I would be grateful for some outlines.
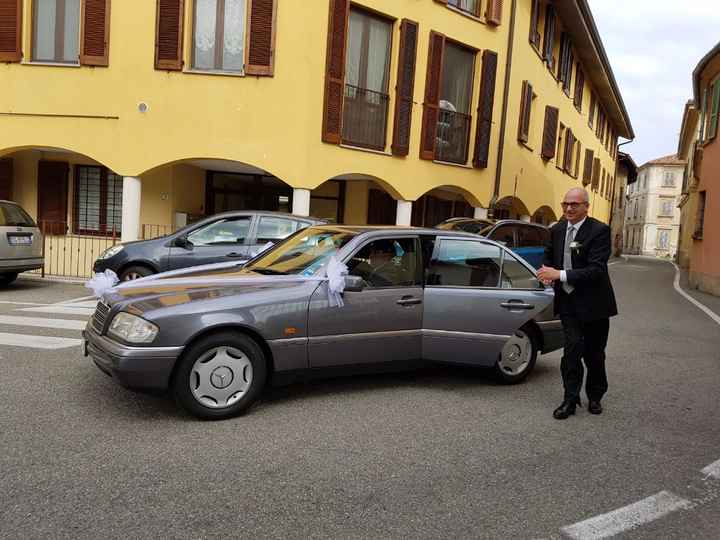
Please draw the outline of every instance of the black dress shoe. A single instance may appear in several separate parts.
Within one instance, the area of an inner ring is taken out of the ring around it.
[[[598,415],[602,413],[602,407],[599,401],[594,401],[590,400],[588,406],[588,411],[589,413]]]
[[[570,415],[574,415],[576,411],[576,406],[575,401],[564,401],[558,408],[553,411],[553,417],[560,420],[568,418]]]

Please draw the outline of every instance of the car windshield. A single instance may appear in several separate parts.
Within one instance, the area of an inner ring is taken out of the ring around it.
[[[0,203],[0,226],[14,226],[35,227],[35,224],[30,216],[19,206],[12,204]]]
[[[263,274],[301,274],[307,276],[313,275],[328,262],[329,258],[355,236],[358,232],[341,227],[329,227],[312,227],[301,230],[290,237],[273,249],[248,264],[244,269]]]

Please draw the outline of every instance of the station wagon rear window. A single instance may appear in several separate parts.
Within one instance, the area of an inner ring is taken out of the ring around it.
[[[31,217],[19,206],[12,204],[2,203],[0,206],[0,226],[12,226],[35,227],[35,224]]]

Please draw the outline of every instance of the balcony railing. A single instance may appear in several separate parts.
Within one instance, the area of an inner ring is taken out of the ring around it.
[[[439,112],[436,137],[435,160],[453,163],[466,164],[468,157],[468,149],[471,119],[471,116],[464,114],[442,109]]]
[[[384,150],[386,141],[386,130],[388,111],[389,95],[347,84],[345,90],[342,129],[342,140],[344,144],[378,150]]]

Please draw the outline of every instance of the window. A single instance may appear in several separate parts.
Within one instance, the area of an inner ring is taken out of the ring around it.
[[[346,144],[380,150],[385,148],[386,129],[389,98],[388,93],[392,24],[384,19],[351,7],[349,16],[346,61],[345,91],[343,106],[342,139]]]
[[[479,16],[480,8],[480,0],[448,0],[447,3],[461,11],[468,13],[475,16]]]
[[[534,247],[543,246],[545,242],[544,242],[541,228],[534,226],[517,227],[517,237],[518,235],[517,243],[518,247]]]
[[[287,237],[301,227],[303,223],[293,220],[268,216],[262,216],[259,221],[256,244],[264,244],[270,241],[274,243]]]
[[[468,49],[457,44],[446,41],[444,49],[443,65],[437,129],[436,136],[436,160],[463,164],[467,162],[471,118],[470,114],[473,84],[475,53]]]
[[[121,233],[122,223],[122,200],[123,178],[103,167],[95,166],[75,166],[75,184],[73,218],[73,229],[76,234],[84,234],[117,236]]]
[[[674,199],[670,198],[660,198],[660,208],[661,206],[660,216],[667,217],[672,217],[673,215]]]
[[[33,36],[32,59],[39,62],[64,63],[79,64],[80,28],[80,0],[33,0]]]
[[[663,229],[658,231],[657,240],[657,249],[664,250],[668,250],[669,246],[669,242],[670,232],[671,231]]]
[[[698,193],[699,197],[698,202],[698,209],[696,218],[695,229],[694,233],[693,238],[698,239],[703,239],[703,234],[704,222],[706,202],[706,191],[702,191]]]
[[[194,0],[194,17],[192,55],[192,67],[199,70],[233,72],[242,73],[244,68],[245,30],[245,0]]]
[[[188,239],[193,245],[198,246],[226,245],[243,244],[248,235],[251,221],[250,217],[241,217],[233,219],[223,219],[204,226],[192,232],[188,235]]]
[[[532,85],[527,81],[523,81],[521,99],[520,114],[518,128],[518,140],[527,144],[529,141],[529,135],[531,120],[532,106],[532,102],[536,95],[534,94]]]
[[[560,54],[560,59],[558,71],[558,79],[563,82],[563,90],[569,97],[570,93],[573,63],[572,44],[568,34],[562,33],[561,37]]]
[[[502,270],[502,279],[501,284],[502,288],[527,289],[533,289],[544,288],[535,275],[524,265],[518,261],[516,257],[506,251],[504,255]]]
[[[349,274],[363,278],[369,287],[377,288],[382,287],[403,287],[421,285],[420,268],[416,240],[412,238],[398,238],[396,239],[384,239],[373,241],[367,244],[354,254],[348,262]]]
[[[558,154],[556,160],[556,166],[558,169],[562,169],[564,159],[565,155],[560,153],[560,149],[563,148],[563,141],[565,140],[565,136],[566,128],[564,124],[560,123],[558,134],[557,146],[558,150]]]
[[[555,10],[552,4],[548,3],[546,7],[543,47],[543,56],[544,60],[551,71],[554,69],[555,61],[554,55],[555,37]]]
[[[443,240],[440,244],[438,256],[432,262],[430,266],[427,285],[432,286],[485,287],[498,287],[500,275],[501,251],[499,247],[471,240]]]
[[[532,0],[531,22],[529,36],[529,40],[533,47],[539,51],[540,48],[541,38],[539,30],[540,4],[540,0]]]
[[[673,172],[665,172],[663,176],[663,182],[662,186],[665,187],[674,187],[675,185],[675,176]]]
[[[509,225],[503,225],[494,230],[488,238],[495,241],[503,243],[506,247],[513,248],[517,247],[515,239],[515,226]]]

